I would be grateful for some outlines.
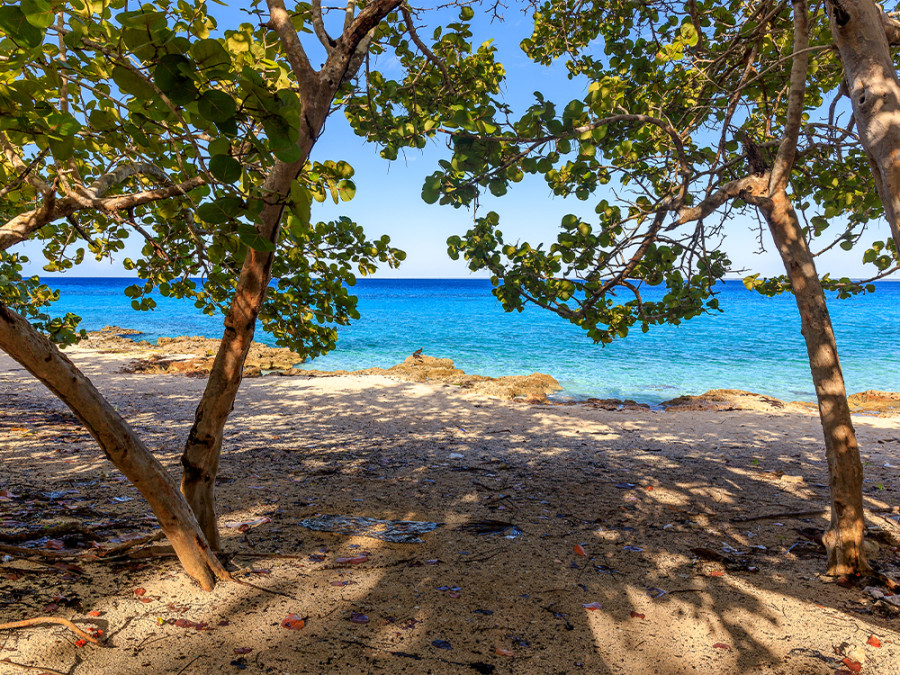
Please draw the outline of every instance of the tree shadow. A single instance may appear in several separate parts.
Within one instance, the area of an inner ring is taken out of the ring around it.
[[[221,526],[268,516],[272,521],[245,532],[223,526],[223,544],[239,579],[256,585],[222,584],[210,595],[191,588],[173,561],[134,561],[144,568],[86,566],[92,583],[53,579],[53,589],[79,595],[82,608],[101,607],[113,633],[114,650],[77,649],[60,628],[56,647],[39,648],[40,630],[9,636],[19,653],[62,672],[373,672],[408,673],[834,672],[844,658],[832,649],[844,642],[864,649],[872,672],[890,672],[900,655],[896,618],[859,589],[822,582],[825,553],[799,531],[827,526],[827,473],[816,415],[802,413],[609,411],[580,406],[536,406],[469,399],[453,388],[356,377],[337,379],[273,378],[245,381],[228,428],[218,488]],[[102,502],[102,512],[143,518],[143,501],[111,502],[116,496],[138,495],[117,480],[75,423],[54,418],[60,407],[48,396],[23,384],[16,397],[7,396],[0,422],[0,455],[5,466],[35,467],[0,485],[12,491],[51,480],[79,491],[72,501]],[[162,461],[173,471],[202,382],[172,376],[102,378],[99,386],[142,431]],[[888,508],[897,502],[896,420],[855,417],[866,467],[866,507]],[[419,544],[392,544],[369,538],[314,532],[297,525],[317,512],[444,523]],[[458,527],[481,519],[513,523],[521,536],[475,535]],[[875,560],[896,577],[897,554],[884,545]],[[55,452],[65,438],[57,426],[65,426],[81,450],[74,456]],[[35,579],[28,577],[0,581],[0,600]],[[26,604],[0,604],[2,621],[21,618]],[[308,619],[302,631],[287,630],[279,624],[291,612]],[[897,521],[872,515],[869,522],[896,531]],[[367,552],[367,562],[352,566],[335,561]],[[201,630],[168,622],[180,618],[207,625]],[[882,638],[882,649],[865,646],[870,633]],[[747,521],[758,515],[799,513]]]

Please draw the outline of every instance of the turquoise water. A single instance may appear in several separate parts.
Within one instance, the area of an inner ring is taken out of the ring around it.
[[[362,319],[341,330],[337,350],[304,365],[313,368],[331,370],[395,365],[419,347],[428,355],[450,358],[466,372],[496,376],[545,372],[558,379],[569,396],[630,398],[653,404],[683,393],[697,394],[712,388],[740,388],[792,400],[815,399],[793,297],[766,298],[746,290],[738,280],[722,285],[719,302],[725,313],[700,317],[678,326],[652,328],[648,335],[637,332],[608,347],[595,346],[577,327],[534,307],[520,314],[506,314],[492,296],[488,280],[460,280],[360,280],[356,287]],[[900,282],[879,282],[877,293],[830,303],[846,382],[850,393],[870,389],[900,390]],[[195,335],[221,336],[221,318],[201,315],[189,303],[158,297],[159,306],[154,312],[134,312],[121,290],[134,280],[101,278],[62,278],[49,280],[63,295],[54,312],[72,311],[83,317],[83,326],[91,331],[110,324],[142,330],[150,341],[162,336]],[[268,337],[260,332],[257,339],[266,342]]]

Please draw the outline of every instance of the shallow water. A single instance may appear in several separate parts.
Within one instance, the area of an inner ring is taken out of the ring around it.
[[[654,404],[683,393],[697,394],[712,388],[739,388],[791,400],[815,399],[793,296],[766,298],[746,290],[740,281],[725,282],[720,293],[721,314],[698,317],[678,326],[654,327],[647,335],[637,331],[608,347],[596,346],[580,329],[547,312],[532,307],[522,313],[506,314],[491,294],[488,280],[360,280],[355,287],[362,319],[341,330],[337,350],[304,365],[325,370],[392,366],[420,347],[428,355],[451,358],[466,372],[497,376],[545,371],[559,380],[568,396],[629,398]],[[876,389],[900,391],[900,282],[880,282],[876,293],[829,303],[849,392]],[[154,312],[134,312],[121,290],[135,281],[128,279],[92,278],[62,278],[49,281],[62,292],[54,313],[72,311],[83,317],[83,326],[91,331],[110,324],[142,330],[150,341],[162,336],[188,335],[221,336],[221,317],[202,316],[190,303],[157,297],[159,306]],[[259,333],[258,340],[272,342],[267,335]]]

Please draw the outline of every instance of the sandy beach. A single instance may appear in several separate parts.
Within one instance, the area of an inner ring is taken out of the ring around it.
[[[843,583],[822,577],[826,557],[812,531],[827,526],[828,480],[818,416],[809,407],[770,404],[690,406],[667,411],[584,404],[558,405],[499,400],[449,384],[354,374],[328,377],[261,377],[245,379],[227,429],[218,483],[219,513],[229,567],[244,584],[222,583],[209,594],[192,585],[172,558],[151,547],[143,556],[118,559],[65,558],[68,569],[46,556],[6,556],[0,566],[0,623],[50,615],[101,629],[108,647],[76,646],[77,636],[59,625],[0,631],[0,673],[373,673],[835,673],[859,663],[863,673],[900,673],[900,606],[874,596],[867,579]],[[70,556],[154,533],[154,523],[144,502],[120,477],[67,408],[5,355],[0,358],[0,514],[3,534],[68,523],[72,532],[51,539],[63,545],[41,549]],[[180,374],[122,373],[136,355],[77,348],[68,353],[127,418],[170,471],[180,476],[179,454],[205,380]],[[865,494],[872,558],[886,575],[899,578],[900,415],[856,414],[854,418],[866,471]],[[323,514],[441,523],[415,543],[392,543],[364,536],[312,531],[299,523]],[[291,614],[305,621],[298,631],[281,626]]]

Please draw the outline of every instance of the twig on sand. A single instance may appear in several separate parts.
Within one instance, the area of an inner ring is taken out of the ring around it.
[[[18,557],[37,556],[57,559],[73,557],[72,553],[61,551],[37,549],[0,544],[0,553],[4,553]]]
[[[199,659],[205,657],[205,654],[200,654],[190,661],[182,668],[175,675],[180,675],[186,671],[191,665]]]
[[[80,534],[84,537],[93,541],[97,541],[97,535],[79,523],[75,522],[68,522],[38,530],[27,531],[11,533],[0,533],[0,541],[8,543],[16,543],[57,536],[63,534]]]
[[[49,675],[68,675],[60,671],[54,670],[41,666],[34,666],[11,661],[8,657],[0,660],[0,663],[6,664],[29,670],[38,670]]]
[[[164,534],[161,529],[152,534],[142,537],[130,540],[101,552],[101,557],[108,557],[117,555],[134,547],[159,540],[163,538]]]
[[[0,624],[0,630],[6,630],[27,627],[44,624],[56,624],[64,626],[73,632],[81,638],[98,646],[103,646],[101,642],[97,639],[81,629],[67,619],[59,617],[36,617],[30,619]]]
[[[744,517],[732,518],[730,522],[747,522],[759,520],[781,518],[801,517],[822,514],[827,512],[827,508],[823,508],[813,509],[801,511],[783,512]]]

